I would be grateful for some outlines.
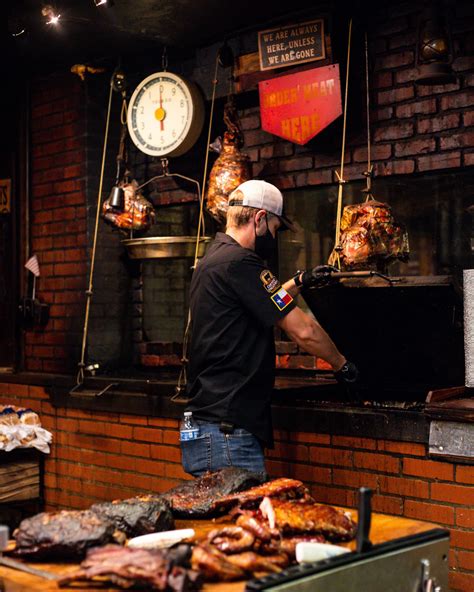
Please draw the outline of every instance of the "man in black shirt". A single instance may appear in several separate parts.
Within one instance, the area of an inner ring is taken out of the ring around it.
[[[200,427],[198,439],[181,442],[183,466],[186,472],[198,476],[209,470],[216,470],[225,466],[237,466],[265,474],[263,447],[273,444],[270,404],[275,372],[275,354],[273,328],[276,324],[304,350],[326,360],[339,378],[351,381],[356,379],[357,370],[338,350],[328,335],[317,322],[298,307],[293,299],[301,286],[308,287],[327,281],[326,266],[299,274],[282,286],[265,264],[265,260],[276,247],[276,232],[293,226],[283,213],[283,197],[276,187],[264,181],[252,180],[242,184],[230,195],[226,233],[217,233],[216,238],[195,270],[192,281],[190,302],[192,323],[192,333],[187,391],[190,402],[187,407]]]

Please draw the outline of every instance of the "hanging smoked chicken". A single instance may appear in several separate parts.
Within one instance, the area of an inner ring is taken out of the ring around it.
[[[152,204],[137,190],[138,186],[137,181],[133,180],[130,182],[122,181],[117,185],[124,190],[124,204],[123,209],[114,207],[111,203],[111,197],[104,201],[102,208],[102,216],[105,221],[118,228],[127,231],[131,230],[138,231],[142,231],[148,229],[153,223],[155,219],[155,212]]]
[[[250,161],[248,156],[240,151],[243,144],[243,136],[239,121],[236,107],[232,96],[230,96],[224,109],[224,121],[228,130],[224,133],[222,149],[210,172],[207,196],[207,209],[219,223],[225,224],[227,212],[229,195],[237,186],[251,178]]]

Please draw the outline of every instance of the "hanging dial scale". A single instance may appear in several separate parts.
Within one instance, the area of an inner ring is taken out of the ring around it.
[[[128,107],[127,122],[129,133],[136,147],[146,154],[159,157],[182,155],[192,147],[200,135],[204,120],[204,103],[198,88],[192,83],[173,73],[166,71],[162,71],[152,74],[141,81],[133,93]]]

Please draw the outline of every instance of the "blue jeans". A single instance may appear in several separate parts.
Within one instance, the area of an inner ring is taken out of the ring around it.
[[[197,421],[200,427],[200,435],[196,440],[181,441],[182,463],[184,471],[196,477],[200,476],[208,471],[215,471],[222,468],[231,466],[243,468],[262,475],[266,475],[263,450],[259,440],[252,434],[244,429],[236,428],[229,435],[221,432],[218,424]]]

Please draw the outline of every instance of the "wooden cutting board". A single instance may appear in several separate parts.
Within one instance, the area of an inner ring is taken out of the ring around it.
[[[376,544],[402,537],[420,533],[439,527],[436,524],[382,514],[373,514],[370,538],[372,542]],[[40,592],[62,590],[77,590],[95,592],[114,592],[122,589],[114,587],[75,587],[59,588],[56,583],[12,569],[0,566],[0,584],[3,582],[5,592]],[[196,532],[196,539],[200,540],[205,537],[208,532],[214,528],[229,524],[224,517],[213,520],[176,520],[176,528],[194,528]],[[30,563],[28,565],[59,575],[64,575],[76,570],[77,564],[44,563]],[[245,588],[245,582],[237,582],[233,583],[226,583],[206,584],[203,589],[206,592],[242,592]],[[354,550],[355,541],[341,544]],[[355,521],[357,518],[357,512],[353,510],[346,510],[351,512]]]

